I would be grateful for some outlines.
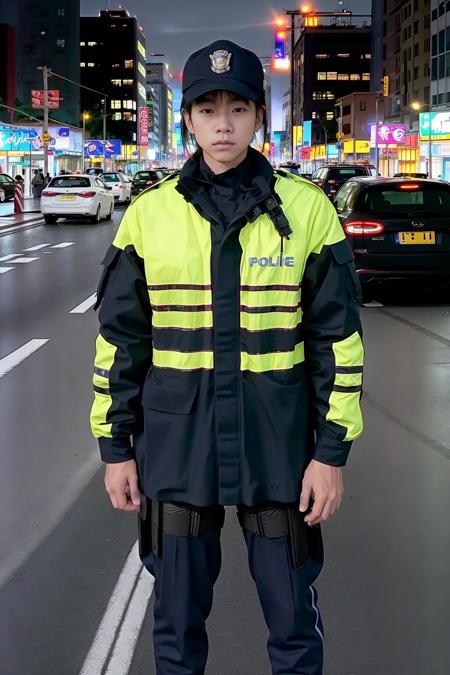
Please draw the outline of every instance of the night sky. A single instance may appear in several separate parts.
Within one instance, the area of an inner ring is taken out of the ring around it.
[[[219,38],[229,39],[256,52],[260,56],[270,56],[273,49],[273,19],[283,14],[283,9],[295,9],[304,4],[311,4],[315,9],[324,11],[338,9],[338,2],[333,0],[317,0],[313,2],[292,3],[282,0],[278,3],[267,0],[226,0],[215,2],[208,0],[197,0],[190,2],[186,0],[127,0],[121,4],[132,15],[136,16],[145,33],[147,42],[147,52],[162,52],[165,56],[159,59],[168,63],[171,72],[177,77],[190,53]],[[274,101],[273,121],[275,129],[280,127],[280,113],[282,93],[289,87],[289,77],[277,75],[272,78]],[[120,3],[113,0],[81,0],[81,16],[96,15],[100,9],[116,9]],[[371,0],[344,0],[344,8],[360,14],[370,14]],[[363,19],[355,19],[359,22]]]

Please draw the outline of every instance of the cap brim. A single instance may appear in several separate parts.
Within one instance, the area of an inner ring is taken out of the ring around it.
[[[228,91],[240,95],[244,98],[250,100],[257,100],[261,94],[253,88],[248,86],[240,81],[227,78],[222,80],[216,77],[216,78],[207,79],[193,85],[183,94],[181,106],[182,108],[191,103],[202,95],[212,91],[221,90]]]

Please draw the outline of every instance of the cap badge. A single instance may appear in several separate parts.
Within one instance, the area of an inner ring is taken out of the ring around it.
[[[230,70],[230,62],[232,54],[226,50],[217,50],[210,55],[211,63],[211,69],[214,73],[219,74],[224,74]]]

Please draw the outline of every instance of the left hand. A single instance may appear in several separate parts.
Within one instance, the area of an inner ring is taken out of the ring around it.
[[[302,490],[300,498],[300,511],[305,512],[308,508],[311,497],[313,500],[313,506],[312,510],[304,519],[309,526],[317,525],[328,520],[340,507],[344,491],[342,473],[341,468],[328,465],[312,459],[305,472],[302,484]]]

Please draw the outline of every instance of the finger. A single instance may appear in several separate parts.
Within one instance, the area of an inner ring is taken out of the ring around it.
[[[312,524],[319,519],[323,509],[326,500],[322,497],[318,497],[316,496],[313,507],[312,511],[305,517],[305,522]]]
[[[110,500],[114,509],[117,509],[118,507],[117,501],[113,492],[108,492]]]
[[[321,522],[326,522],[329,518],[331,516],[332,510],[332,502],[327,502],[324,506],[324,507],[321,514],[320,519]]]
[[[135,506],[132,502],[128,502],[124,508],[120,509],[121,510],[127,512],[138,512],[140,509],[140,507],[136,505]]]
[[[125,492],[124,493],[124,488],[121,488],[121,489],[115,492],[115,495],[117,503],[117,508],[121,510],[125,510],[125,508],[128,502],[127,496]]]
[[[309,483],[305,483],[304,485],[303,483],[302,491],[300,497],[300,506],[299,508],[301,512],[303,512],[307,511],[309,504],[311,496],[311,486]]]
[[[140,500],[141,502],[140,494],[138,486],[137,476],[129,479],[130,497],[133,504],[134,505],[138,507],[140,506]]]

